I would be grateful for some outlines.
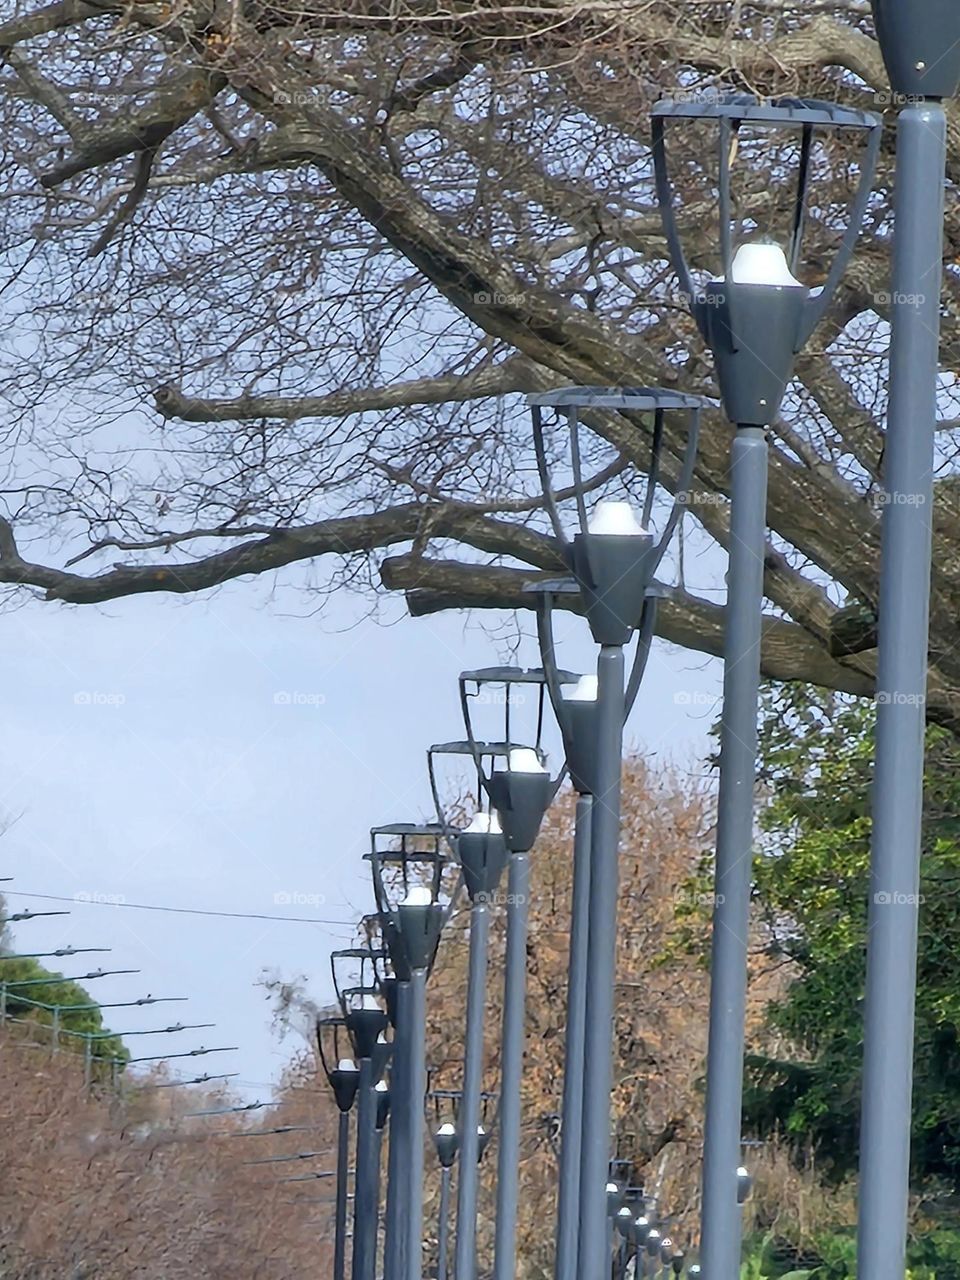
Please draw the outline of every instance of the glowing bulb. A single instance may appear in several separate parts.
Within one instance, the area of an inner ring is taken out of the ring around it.
[[[612,1182],[608,1182],[606,1185],[606,1192],[609,1194],[614,1194],[618,1193],[620,1189],[618,1185]]]
[[[563,700],[582,702],[595,702],[598,697],[598,677],[594,674],[588,674],[580,677],[574,688],[570,690],[566,687],[562,690]]]
[[[347,1072],[349,1073],[356,1072],[358,1069],[355,1062],[351,1059],[341,1059],[338,1064],[338,1070],[342,1072]]]
[[[430,889],[426,886],[420,885],[410,887],[401,905],[407,907],[418,907],[429,906],[433,904],[433,895]]]
[[[388,1086],[385,1081],[381,1080],[375,1086],[375,1091],[379,1093],[384,1093],[388,1091]]]
[[[531,748],[522,747],[510,749],[508,757],[508,767],[510,772],[521,773],[546,773],[547,771],[535,750]]]
[[[438,1131],[438,1136],[455,1136],[456,1131],[455,1126],[451,1123],[448,1122],[441,1125]]]
[[[476,812],[468,826],[464,830],[469,833],[500,834],[501,830],[499,819],[496,813],[481,812]]]
[[[770,243],[741,244],[734,258],[731,269],[731,280],[736,283],[776,287],[804,287],[793,275],[782,248],[778,245]]]
[[[626,501],[601,500],[589,517],[588,532],[592,534],[624,536],[648,536],[648,532],[638,518],[632,504]]]

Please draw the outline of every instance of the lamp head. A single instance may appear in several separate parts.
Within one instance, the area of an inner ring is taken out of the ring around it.
[[[553,782],[537,751],[532,748],[518,747],[509,750],[505,768],[495,769],[489,780],[488,788],[491,801],[497,811],[507,847],[511,852],[526,853],[533,847],[555,790]]]
[[[457,854],[464,876],[464,881],[472,904],[481,903],[493,897],[498,887],[507,859],[507,845],[496,813],[476,812],[467,827],[457,833],[455,839]]]
[[[447,1169],[451,1168],[455,1162],[459,1147],[459,1139],[455,1126],[449,1122],[441,1125],[434,1135],[434,1141],[438,1158],[442,1168]]]
[[[658,558],[658,547],[651,533],[645,528],[639,515],[629,502],[602,500],[590,515],[586,529],[574,537],[572,550],[574,571],[580,586],[588,622],[595,641],[600,644],[622,645],[628,642],[639,621]]]

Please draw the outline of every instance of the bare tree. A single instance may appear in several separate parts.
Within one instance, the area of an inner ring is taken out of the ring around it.
[[[685,0],[534,0],[533,4],[234,0],[2,0],[5,310],[0,387],[6,407],[0,582],[78,604],[145,592],[202,592],[230,579],[323,559],[321,582],[376,581],[405,592],[414,614],[452,606],[525,607],[524,583],[561,563],[541,513],[519,393],[568,383],[673,385],[709,393],[711,371],[668,269],[651,182],[647,114],[662,92],[737,87],[883,106],[886,80],[864,0]],[[860,250],[828,318],[803,360],[773,440],[763,665],[767,674],[864,694],[873,690],[885,380],[890,164],[888,145]],[[954,639],[960,575],[955,444],[945,421],[938,466],[929,711],[940,724],[960,725],[960,665]],[[859,158],[849,143],[818,148],[808,283],[815,284],[834,250]],[[762,232],[780,226],[791,202],[789,141],[779,138],[761,153],[747,138],[738,170],[742,216]],[[729,430],[718,416],[706,428],[687,523],[721,546],[726,542]],[[699,268],[715,270],[713,179],[702,134],[679,149],[681,215]],[[589,456],[598,489],[625,486],[650,449],[645,424],[611,413],[592,418],[600,443]],[[723,609],[677,574],[658,625],[665,638],[710,653],[720,652]],[[958,210],[948,200],[943,367],[957,368]],[[665,483],[676,483],[680,440],[669,436]],[[951,131],[950,182],[960,162],[960,129]],[[31,561],[27,547],[42,537],[45,562]]]

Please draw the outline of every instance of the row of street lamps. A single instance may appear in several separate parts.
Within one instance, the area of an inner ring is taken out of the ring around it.
[[[741,1206],[749,1178],[741,1164],[741,1111],[766,530],[769,431],[787,394],[796,357],[825,314],[847,267],[868,208],[882,135],[878,115],[833,104],[793,99],[768,102],[743,94],[658,103],[653,112],[654,173],[670,257],[701,334],[713,354],[722,407],[732,427],[724,684],[699,1265],[690,1263],[655,1226],[610,1183],[611,1083],[623,728],[644,674],[662,588],[654,578],[689,496],[706,401],[671,389],[574,387],[528,397],[543,501],[569,576],[533,584],[542,667],[531,670],[497,667],[463,673],[460,683],[466,738],[430,747],[428,763],[438,820],[374,828],[369,856],[377,906],[368,946],[335,953],[333,973],[341,1012],[320,1025],[321,1053],[340,1113],[334,1280],[346,1280],[350,1112],[357,1111],[351,1280],[375,1280],[378,1274],[380,1136],[391,1112],[383,1260],[384,1280],[423,1280],[424,1099],[427,1095],[426,993],[442,933],[462,890],[469,904],[469,955],[462,1086],[454,1118],[434,1133],[441,1174],[438,1276],[447,1279],[452,1170],[458,1160],[454,1280],[477,1280],[478,1165],[491,1133],[482,1123],[485,1007],[491,910],[505,871],[508,879],[493,1280],[515,1280],[530,851],[556,790],[567,775],[577,794],[554,1280],[610,1280],[611,1276],[703,1274],[709,1280],[736,1280],[741,1260]],[[875,1280],[902,1280],[909,1144],[912,1026],[929,562],[929,504],[891,501],[885,508],[879,687],[900,695],[883,698],[878,732],[863,1130],[861,1273]],[[930,17],[960,37],[960,7],[929,0],[912,5],[876,0],[881,38],[897,91],[920,97],[901,112],[890,405],[885,484],[889,493],[930,493],[936,377],[944,144],[942,96],[956,92],[960,63]],[[716,126],[720,274],[696,281],[681,236],[687,216],[672,170],[670,141],[677,126],[692,121]],[[755,223],[734,218],[735,159],[773,131],[794,137],[798,162],[786,247],[759,239]],[[643,504],[589,498],[595,486],[582,469],[581,426],[612,411],[648,435],[651,445]],[[858,179],[847,217],[812,194],[823,140],[857,145],[847,167]],[[596,672],[583,676],[558,667],[554,620],[565,603],[583,611],[597,647]],[[436,765],[442,757],[470,759],[477,773],[478,809],[467,825],[455,826],[443,811]],[[548,464],[547,427],[566,421],[578,531],[570,541]],[[822,287],[810,290],[799,281],[812,207],[837,246]],[[505,726],[499,742],[480,741],[474,732],[471,701],[489,684],[504,687]],[[539,708],[533,742],[511,736],[511,690],[535,688]],[[551,776],[541,741],[547,700],[560,727],[566,763]],[[666,490],[673,495],[658,538],[651,530]],[[350,985],[340,977],[343,964],[360,974]]]

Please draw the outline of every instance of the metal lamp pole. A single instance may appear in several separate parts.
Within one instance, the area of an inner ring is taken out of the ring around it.
[[[546,690],[543,671],[503,667],[461,673],[460,694],[468,745],[476,766],[478,781],[497,814],[508,853],[507,864],[506,944],[502,1022],[498,1162],[495,1216],[495,1247],[493,1280],[514,1280],[516,1271],[516,1232],[519,1192],[519,1156],[521,1121],[521,1084],[525,1038],[527,944],[530,901],[530,853],[561,779],[552,780],[544,763],[541,739]],[[496,743],[478,742],[474,732],[471,703],[486,685],[504,686],[502,740]],[[513,742],[511,731],[512,692],[514,687],[538,689],[538,708],[535,746],[521,746]],[[493,763],[492,771],[484,767],[487,757]],[[506,767],[498,767],[497,760],[503,759]],[[447,744],[447,750],[460,744]]]
[[[742,1090],[764,578],[768,452],[766,429],[775,419],[792,375],[795,356],[822,318],[853,250],[868,198],[880,140],[880,121],[874,116],[822,103],[765,104],[743,94],[708,104],[663,102],[654,107],[653,148],[659,200],[674,267],[707,345],[712,349],[724,411],[735,427],[730,469],[730,525],[724,651],[724,664],[704,1148],[702,1246],[708,1280],[739,1274],[742,1224],[737,1209],[737,1171],[740,1165]],[[777,244],[742,244],[734,253],[730,163],[743,125],[755,130],[773,128],[801,130],[800,165],[788,258]],[[665,142],[666,121],[690,118],[718,123],[721,276],[695,289],[679,236]],[[823,290],[813,294],[793,275],[800,263],[815,132],[845,129],[865,130],[868,141],[849,224]]]
[[[353,1241],[351,1280],[375,1280],[379,1210],[377,1205],[379,1153],[376,1124],[377,1118],[376,1086],[386,1068],[390,1046],[382,1042],[389,1020],[380,1003],[380,987],[375,981],[375,953],[369,948],[348,948],[331,953],[331,973],[340,1008],[359,1068],[357,1095],[357,1130]],[[354,970],[359,964],[360,985],[346,987],[340,982],[341,966],[345,964]]]
[[[340,1034],[347,1028],[343,1017],[327,1017],[319,1020],[316,1031],[321,1064],[333,1093],[338,1110],[334,1269],[333,1280],[345,1280],[347,1211],[350,1149],[350,1113],[355,1102],[359,1086],[360,1072],[352,1058],[340,1057]]]
[[[584,1017],[577,1280],[608,1280],[609,1262],[606,1186],[610,1154],[610,1108],[616,955],[622,737],[626,713],[635,695],[649,650],[655,606],[649,591],[678,519],[681,505],[676,500],[659,540],[649,530],[658,483],[667,409],[682,409],[689,417],[676,493],[684,493],[692,476],[701,403],[698,399],[647,389],[636,391],[579,387],[531,397],[534,440],[542,489],[557,541],[564,552],[598,650],[596,681],[585,682],[578,698],[563,699],[557,683],[551,626],[552,597],[546,586],[541,590],[540,643],[552,703],[563,733],[569,767],[579,792],[591,794],[589,907],[585,970],[588,995]],[[625,502],[600,501],[588,519],[579,442],[579,411],[604,408],[653,417],[650,473],[642,514]],[[579,530],[571,544],[567,539],[550,483],[543,433],[543,408],[563,410],[569,423]],[[627,686],[624,649],[639,627],[638,657]],[[566,1252],[562,1263],[568,1270],[571,1256]]]
[[[898,117],[889,386],[884,476],[887,503],[883,514],[879,622],[878,697],[868,932],[863,1093],[861,1126],[858,1273],[874,1280],[903,1280],[909,1183],[915,1000],[933,500],[933,477],[943,257],[943,221],[946,121],[940,99],[955,97],[960,85],[960,10],[926,0],[874,0],[876,27],[894,92],[907,102]]]
[[[435,1133],[434,1140],[441,1169],[441,1183],[438,1222],[438,1249],[437,1280],[447,1280],[449,1251],[450,1209],[452,1173],[458,1150],[458,1137],[456,1128],[453,1124],[445,1123]]]
[[[483,1085],[484,1030],[491,902],[497,890],[507,858],[506,844],[495,815],[478,813],[467,828],[452,835],[471,904],[468,981],[462,1102],[459,1117],[460,1166],[457,1193],[457,1230],[455,1252],[456,1280],[477,1280],[476,1234],[479,1175],[481,1097]]]
[[[397,823],[372,829],[369,854],[381,937],[394,971],[391,984],[397,995],[395,1024],[402,1044],[399,1073],[394,1069],[388,1193],[388,1213],[385,1252],[386,1280],[422,1280],[423,1134],[422,1108],[426,1086],[426,986],[439,944],[441,933],[451,909],[440,901],[447,860],[441,850],[444,829],[436,825]],[[395,847],[382,849],[381,839],[388,838]]]

